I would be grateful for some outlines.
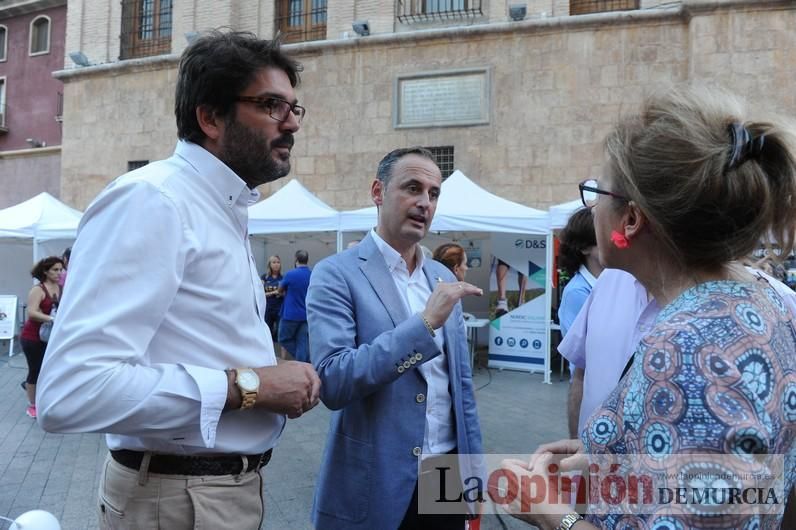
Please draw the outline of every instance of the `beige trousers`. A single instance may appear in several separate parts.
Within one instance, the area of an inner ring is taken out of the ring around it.
[[[259,530],[264,516],[264,506],[262,494],[262,478],[259,472],[249,472],[238,475],[204,476],[167,475],[148,473],[148,458],[143,460],[140,472],[130,469],[116,462],[108,454],[100,482],[98,505],[99,525],[102,530],[130,529],[141,530],[157,529],[172,530],[192,530],[234,528],[244,530]]]

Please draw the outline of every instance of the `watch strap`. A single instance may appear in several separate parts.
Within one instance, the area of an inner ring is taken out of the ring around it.
[[[241,394],[241,403],[240,410],[246,410],[252,408],[256,402],[257,397],[258,393],[257,390],[253,391],[248,391],[242,388],[238,382],[238,378],[241,371],[252,371],[251,368],[238,368],[234,370],[235,372],[235,380]]]
[[[564,517],[559,525],[556,530],[571,530],[574,525],[579,521],[583,520],[583,517],[577,513],[573,512],[564,516]]]

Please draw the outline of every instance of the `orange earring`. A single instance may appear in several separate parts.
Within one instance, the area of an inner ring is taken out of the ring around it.
[[[615,230],[611,234],[611,240],[615,246],[619,249],[627,249],[630,245],[630,241],[622,234]]]

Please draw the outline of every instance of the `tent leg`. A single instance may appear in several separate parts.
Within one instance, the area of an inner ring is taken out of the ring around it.
[[[545,364],[544,383],[551,384],[551,326],[552,312],[551,308],[552,300],[553,256],[553,234],[547,234],[546,239],[546,250],[545,307],[546,314],[545,314],[547,345],[545,359]]]
[[[342,232],[338,230],[337,233],[336,241],[336,245],[337,253],[339,253],[343,251],[343,234]]]

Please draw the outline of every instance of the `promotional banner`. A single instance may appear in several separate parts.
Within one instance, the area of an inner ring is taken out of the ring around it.
[[[545,372],[549,347],[548,342],[548,299],[545,295],[547,287],[547,238],[543,236],[533,236],[521,234],[492,234],[493,259],[490,280],[490,320],[489,367]]]
[[[0,295],[0,340],[9,340],[9,355],[13,354],[15,327],[17,312],[17,297],[13,295]]]
[[[12,295],[0,295],[0,339],[13,339],[14,337],[15,324],[17,308],[17,297]]]

